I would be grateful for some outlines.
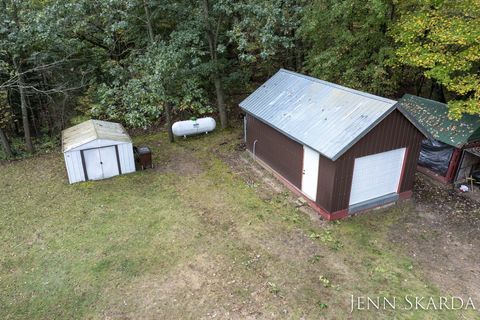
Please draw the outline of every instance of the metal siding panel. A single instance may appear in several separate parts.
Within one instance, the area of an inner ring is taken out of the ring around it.
[[[294,141],[250,115],[247,115],[247,147],[252,153],[254,141],[257,140],[255,147],[255,155],[265,162],[299,189],[301,188],[303,155],[303,146]]]
[[[70,184],[74,183],[76,180],[75,172],[74,171],[71,162],[72,161],[71,156],[69,153],[64,153],[64,158],[67,174],[69,181]]]
[[[75,159],[76,159],[74,163],[77,174],[77,177],[80,179],[77,181],[86,181],[86,178],[82,163],[81,155],[80,151],[74,151]]]
[[[323,156],[320,156],[319,163],[318,185],[317,188],[317,203],[323,208],[328,211],[332,212],[332,202],[333,188],[335,180],[335,163],[331,160]]]
[[[133,145],[131,143],[125,146],[125,148],[127,153],[128,163],[129,163],[130,171],[128,172],[134,172],[136,171],[135,164],[133,149]]]
[[[135,167],[132,144],[120,144],[122,145],[118,145],[119,149],[120,161],[121,163],[122,173],[126,173],[135,172]]]
[[[128,160],[125,155],[126,154],[124,149],[124,145],[126,144],[121,144],[117,146],[121,172],[123,173],[127,173],[129,168],[128,161]]]
[[[82,181],[85,181],[85,179],[79,151],[71,151],[64,154],[66,155],[70,155],[68,163],[70,171],[69,176],[69,181],[70,183],[74,183]]]
[[[282,69],[239,104],[243,109],[290,138],[317,151],[328,158],[334,160],[342,154],[394,109],[395,101],[379,97],[347,88]]]
[[[385,119],[358,142],[335,162],[336,175],[331,212],[342,210],[348,208],[348,202],[350,195],[354,163],[355,158],[404,147],[408,149],[406,157],[405,169],[400,190],[402,192],[412,190],[414,181],[414,175],[417,161],[420,149],[420,143],[423,137],[416,127],[411,124],[397,109]]]

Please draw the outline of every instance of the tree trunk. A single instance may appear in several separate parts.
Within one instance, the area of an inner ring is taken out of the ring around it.
[[[216,93],[217,100],[220,119],[222,129],[225,129],[228,125],[228,120],[226,107],[224,103],[224,96],[223,89],[221,85],[221,81],[218,75],[216,73],[214,76],[214,82]]]
[[[210,22],[210,8],[208,0],[203,0],[203,7],[205,30],[205,34],[208,42],[211,61],[214,67],[212,75],[216,92],[217,103],[220,119],[222,129],[226,129],[228,125],[228,121],[227,110],[224,101],[224,94],[218,69],[217,44],[217,39],[218,35],[212,26]]]
[[[29,124],[27,104],[26,99],[26,95],[24,89],[24,85],[23,76],[19,64],[15,63],[16,65],[18,80],[18,87],[20,95],[21,108],[23,128],[24,132],[25,139],[27,152],[33,153],[34,151]]]
[[[39,130],[37,125],[38,124],[36,123],[41,121],[38,119],[39,120],[38,122],[36,116],[35,114],[31,108],[29,108],[30,110],[29,112],[30,116],[31,132],[33,129],[34,135],[34,136],[38,136],[39,134]],[[27,106],[31,106],[32,104],[29,98],[27,96],[26,99]],[[47,114],[47,111],[43,110],[43,111],[41,110],[39,111],[45,115]]]
[[[151,22],[151,17],[148,6],[147,1],[148,0],[143,0],[143,4],[146,18],[146,24],[149,37],[151,43],[153,44],[154,42],[154,37],[153,28]]]
[[[416,87],[416,95],[419,96],[420,96],[422,91],[425,80],[425,77],[423,76],[421,76],[419,83]]]
[[[443,103],[447,103],[444,91],[443,85],[439,83],[438,82],[436,88],[437,86],[438,101]]]
[[[168,137],[170,142],[174,142],[174,137],[172,129],[172,122],[171,107],[170,103],[166,103],[165,106],[166,121],[167,127]]]
[[[435,84],[433,80],[429,81],[432,82],[429,84],[431,84],[430,88],[429,99],[432,99],[433,92],[434,90],[434,86]]]
[[[2,144],[4,151],[8,159],[13,157],[13,154],[8,140],[2,128],[0,128],[0,140]]]

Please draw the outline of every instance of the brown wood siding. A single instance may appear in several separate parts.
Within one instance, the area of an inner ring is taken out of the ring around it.
[[[303,146],[296,142],[259,120],[247,114],[246,135],[246,140],[247,149],[253,152],[253,145],[255,140],[257,140],[255,147],[255,155],[284,177],[299,189],[301,189],[303,162]]]
[[[404,165],[404,170],[403,177],[401,181],[400,192],[408,191],[413,189],[415,171],[420,149],[420,145],[423,135],[397,110],[396,109],[336,161],[334,162],[335,166],[334,190],[330,202],[326,198],[327,209],[331,212],[342,210],[348,208],[351,186],[353,175],[354,159],[360,157],[388,151],[405,147],[407,148],[406,161]],[[322,179],[322,170],[332,170],[330,165],[326,165],[319,168],[319,179]]]

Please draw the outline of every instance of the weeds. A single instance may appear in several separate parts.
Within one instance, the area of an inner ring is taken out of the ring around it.
[[[324,309],[328,308],[328,305],[324,303],[320,302],[317,303],[317,304],[320,309]]]
[[[273,295],[279,296],[280,292],[280,290],[276,284],[272,282],[268,281],[270,282],[267,282],[267,284],[269,288],[270,293],[275,294]]]
[[[342,249],[343,245],[339,240],[334,238],[331,231],[329,230],[325,230],[324,232],[320,233],[313,232],[308,236],[312,239],[318,239],[323,243],[328,244],[329,248],[336,251]]]
[[[312,256],[309,260],[310,263],[313,264],[314,264],[320,261],[323,256],[319,255],[315,254],[317,255]]]
[[[331,287],[331,285],[330,280],[326,277],[322,275],[318,277],[320,278],[319,279],[322,284],[325,288],[327,288]]]

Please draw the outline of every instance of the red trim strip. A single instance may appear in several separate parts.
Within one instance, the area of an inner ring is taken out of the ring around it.
[[[419,165],[417,165],[417,171],[422,173],[444,184],[448,184],[448,179],[445,177],[438,174],[434,172],[429,169]]]
[[[460,149],[455,149],[452,154],[448,169],[445,177],[447,182],[449,182],[453,181],[456,172],[457,172],[461,151]]]
[[[401,201],[406,200],[412,197],[413,195],[413,191],[411,190],[407,191],[404,192],[400,193],[399,194],[399,200]]]

